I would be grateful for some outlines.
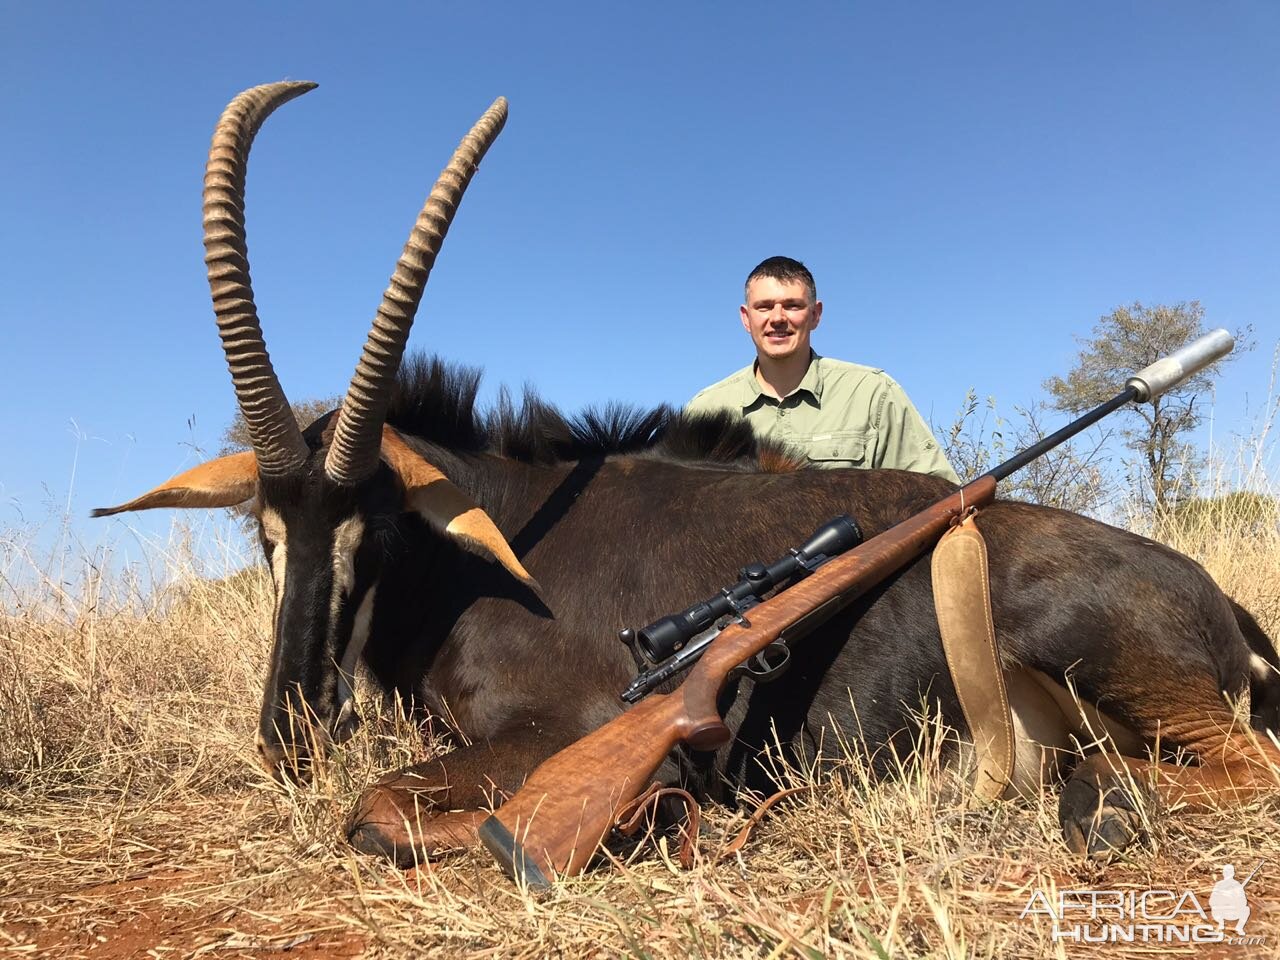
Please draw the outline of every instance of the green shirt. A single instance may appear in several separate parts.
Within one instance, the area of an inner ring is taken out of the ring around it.
[[[882,370],[814,355],[803,379],[788,396],[780,400],[765,393],[756,378],[754,363],[699,392],[685,408],[692,413],[728,410],[743,415],[758,435],[780,440],[806,455],[815,467],[892,468],[932,474],[959,484],[959,479],[943,455],[933,435],[900,386]]]

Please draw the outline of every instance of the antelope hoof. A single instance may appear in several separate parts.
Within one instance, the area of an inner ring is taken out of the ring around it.
[[[465,849],[476,844],[478,827],[489,814],[483,810],[441,812],[406,792],[375,786],[364,794],[348,822],[347,841],[360,852],[383,857],[403,868],[415,866],[428,857]]]
[[[1059,803],[1059,820],[1067,846],[1076,855],[1107,863],[1121,853],[1143,832],[1142,801],[1134,796],[1134,786],[1124,774],[1092,767],[1077,772],[1066,782]]]

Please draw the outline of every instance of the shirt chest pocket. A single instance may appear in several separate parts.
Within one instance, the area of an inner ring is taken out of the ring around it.
[[[871,454],[874,449],[875,441],[874,433],[843,431],[839,432],[816,434],[804,441],[808,457],[816,466],[825,468],[846,467],[854,467],[863,468],[871,466]]]

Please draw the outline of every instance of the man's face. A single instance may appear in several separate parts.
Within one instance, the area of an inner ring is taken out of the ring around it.
[[[821,301],[812,301],[804,281],[783,281],[765,277],[752,280],[747,288],[747,303],[740,308],[741,322],[751,337],[761,358],[784,359],[797,354],[807,357],[810,349],[810,335],[820,322],[822,307]]]

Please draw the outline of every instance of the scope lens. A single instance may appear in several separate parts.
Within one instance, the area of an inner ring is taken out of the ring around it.
[[[677,617],[669,616],[656,621],[638,632],[637,643],[646,657],[653,663],[661,662],[676,652],[688,639]]]
[[[799,548],[798,552],[807,559],[820,554],[831,557],[843,552],[858,544],[861,540],[861,532],[851,518],[842,515],[824,524]]]

